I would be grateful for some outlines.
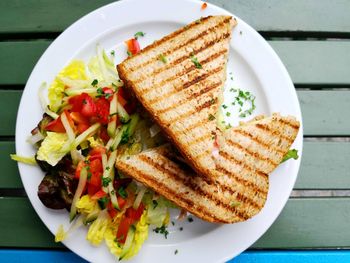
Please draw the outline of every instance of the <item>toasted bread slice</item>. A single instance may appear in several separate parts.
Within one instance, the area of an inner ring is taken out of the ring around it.
[[[232,28],[237,22],[229,16],[212,16],[203,18],[180,29],[149,46],[136,55],[127,59],[118,65],[119,76],[123,80],[127,87],[131,88],[142,105],[156,121],[192,167],[200,174],[205,175],[215,168],[215,163],[211,156],[216,129],[216,121],[215,117],[220,103],[220,98],[226,78],[226,65]]]
[[[215,183],[208,183],[202,176],[198,176],[194,171],[184,168],[176,159],[170,145],[145,151],[139,154],[119,159],[116,164],[117,168],[123,173],[134,178],[193,214],[209,222],[226,223],[232,223],[247,220],[259,212],[263,207],[267,198],[269,181],[268,176],[280,163],[283,157],[288,151],[298,132],[299,124],[293,117],[281,117],[278,113],[270,117],[252,121],[238,127],[230,129],[223,133],[219,143],[219,150],[215,160],[217,167],[211,174],[215,179]]]

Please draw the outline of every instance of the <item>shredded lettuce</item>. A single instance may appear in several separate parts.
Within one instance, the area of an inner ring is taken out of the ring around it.
[[[37,153],[37,159],[43,161],[45,161],[51,165],[54,166],[67,154],[67,151],[62,150],[68,141],[68,137],[65,133],[47,132],[47,135],[43,141]]]
[[[298,150],[294,149],[290,149],[287,153],[283,158],[281,162],[282,163],[290,159],[295,159],[296,161],[299,157],[298,154]]]
[[[87,235],[86,239],[92,244],[96,246],[100,245],[104,238],[106,230],[107,230],[109,225],[111,221],[107,211],[103,209],[99,214],[97,218],[90,226]]]
[[[10,154],[11,159],[18,162],[21,162],[26,164],[35,165],[37,164],[34,156],[30,157],[28,157],[20,156],[16,154]]]
[[[60,242],[66,239],[67,235],[67,232],[64,231],[64,228],[62,224],[59,227],[55,236],[55,242]]]
[[[89,195],[84,195],[77,201],[76,205],[77,209],[80,213],[87,214],[91,213],[95,210],[98,205],[96,200],[92,200]]]
[[[49,107],[52,111],[57,112],[62,104],[62,100],[64,96],[65,85],[66,83],[62,81],[62,78],[66,80],[69,79],[73,81],[74,80],[85,80],[87,79],[84,61],[74,60],[60,72],[54,80],[48,90],[49,106]]]
[[[135,233],[134,237],[133,242],[130,248],[123,257],[123,259],[129,259],[134,256],[138,253],[142,246],[142,245],[148,237],[148,229],[149,227],[147,221],[147,210],[145,210],[137,224],[135,226]],[[117,229],[112,227],[111,227],[106,230],[105,235],[105,241],[107,246],[112,254],[118,257],[122,254],[123,248],[116,240],[116,235]]]
[[[169,201],[162,197],[160,197],[156,200],[153,200],[148,202],[147,207],[148,212],[147,215],[147,223],[150,224],[157,226],[155,227],[160,227],[166,224],[166,222],[168,211],[169,205]]]

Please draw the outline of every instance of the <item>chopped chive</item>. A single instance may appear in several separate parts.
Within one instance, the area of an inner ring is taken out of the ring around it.
[[[161,54],[159,56],[159,60],[163,62],[164,64],[167,63],[167,59],[165,55]]]
[[[113,56],[115,56],[115,51],[113,50],[109,53]]]
[[[225,109],[229,108],[228,107],[228,106],[224,104],[221,106]]]
[[[232,114],[230,112],[226,112],[226,116],[230,117],[229,116]]]
[[[211,114],[210,113],[208,119],[211,121],[215,119],[215,116]]]
[[[91,85],[95,87],[98,83],[98,80],[96,79],[94,79],[91,84]]]
[[[132,57],[132,54],[128,49],[127,53],[128,57]]]
[[[196,68],[201,69],[202,69],[202,66],[198,60],[194,55],[191,55],[191,60],[194,64]]]
[[[136,33],[135,32],[134,36],[137,41],[138,37],[144,37],[145,35],[145,33],[141,31],[140,31]]]

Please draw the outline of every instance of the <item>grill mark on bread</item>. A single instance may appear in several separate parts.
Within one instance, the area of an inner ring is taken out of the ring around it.
[[[203,141],[212,137],[213,136],[209,133],[207,133],[203,135],[198,137],[190,142],[189,141],[189,146],[192,145],[198,144],[199,143]]]
[[[187,59],[190,59],[190,54],[185,54],[187,55],[182,56],[171,62],[166,64],[165,66],[157,69],[149,73],[148,75],[152,75],[155,76],[171,68],[176,66],[181,63]],[[217,44],[227,39],[230,35],[229,33],[226,33],[214,40],[207,43],[204,43],[202,47],[191,52],[191,54],[197,54],[210,48],[216,44]],[[136,83],[142,82],[147,76],[145,77],[141,77],[133,81]],[[166,55],[165,53],[164,56]]]
[[[226,185],[220,184],[218,181],[217,184],[223,191],[226,191],[233,195],[234,193],[238,194],[236,196],[237,200],[242,202],[247,203],[251,206],[258,210],[261,209],[262,206],[256,203],[255,201],[239,192],[234,190],[230,187]],[[224,174],[228,174],[235,178],[233,173],[232,173],[222,166],[221,167],[218,163],[216,166],[217,171]],[[252,191],[262,193],[260,194],[264,195],[267,194],[259,189],[259,188],[252,186]],[[239,181],[244,179],[242,179],[236,180],[245,187],[246,185],[243,184],[243,182]],[[250,186],[251,185],[248,185],[246,186]]]
[[[170,120],[169,122],[176,122],[180,120],[190,116],[195,113],[199,113],[203,110],[210,107],[212,104],[211,99],[206,101],[200,105],[195,107],[195,109],[189,111],[183,114],[179,115],[175,118]]]
[[[250,171],[252,173],[254,173],[260,176],[264,179],[268,178],[268,175],[265,173],[248,165],[244,162],[236,159],[235,157],[224,151],[219,151],[219,154],[231,162],[237,163],[235,164],[242,166],[246,169]],[[236,174],[235,176],[237,176]]]
[[[186,69],[168,78],[164,79],[158,83],[156,83],[156,84],[141,90],[142,93],[146,95],[148,92],[155,88],[158,88],[163,86],[164,84],[169,83],[182,76],[188,74],[193,71],[197,69],[195,65],[194,64],[192,65]],[[198,77],[202,76],[206,78],[212,74],[214,74],[218,72],[223,69],[223,66],[220,66],[212,70],[201,75],[197,75],[194,80],[183,83],[180,84],[179,89],[180,90],[187,88],[196,83],[196,82],[192,82],[198,78]],[[226,48],[225,50],[221,50],[221,51],[211,55],[200,63],[202,66],[214,60],[222,55],[226,54],[227,50]],[[206,71],[202,70],[200,71],[204,72]],[[202,80],[200,78],[197,82],[200,80]],[[178,90],[177,87],[176,90]]]
[[[263,131],[267,132],[273,136],[277,135],[281,137],[283,139],[287,141],[288,141],[289,145],[290,144],[294,141],[292,139],[286,136],[279,131],[277,130],[273,130],[267,125],[261,124],[257,123],[259,124],[255,124],[255,127]]]
[[[153,98],[148,100],[148,103],[151,105],[166,99],[175,94],[198,83],[198,82],[202,81],[206,79],[212,75],[219,72],[224,68],[220,66],[202,75],[195,76],[195,78],[185,83],[181,83],[177,88],[176,86],[174,91],[166,93],[161,96]],[[141,92],[146,95],[148,92],[152,90],[152,88],[148,89],[146,89]],[[194,69],[195,67],[196,66],[192,66],[188,69]],[[173,78],[171,81],[179,77],[170,77]],[[191,71],[193,70],[188,70]]]
[[[164,189],[163,193],[167,198],[171,200],[172,198],[170,197],[176,197],[176,199],[180,199],[181,201],[182,202],[186,204],[184,208],[191,211],[192,213],[200,215],[201,214],[205,215],[208,219],[214,219],[216,223],[217,222],[221,222],[225,223],[228,221],[226,221],[221,218],[219,218],[213,214],[207,211],[209,210],[205,208],[205,207],[199,204],[195,204],[191,199],[186,198],[182,195],[178,195],[178,193],[170,188],[164,184],[156,180],[152,177],[137,168],[137,167],[133,166],[134,174],[133,172],[133,177],[136,177],[135,174],[138,175],[138,180],[144,183],[148,182],[147,185],[149,185],[155,192],[159,191],[159,189]],[[124,168],[124,173],[129,174],[128,169],[131,167],[118,167],[123,170],[123,168]],[[197,209],[189,209],[193,207],[194,207],[194,204],[196,208]],[[242,219],[242,218],[237,215],[238,218]]]
[[[282,154],[284,155],[285,153],[286,152],[282,150],[277,148],[278,147],[273,147],[272,144],[268,144],[261,140],[256,136],[242,129],[236,129],[235,131],[243,136],[248,138],[252,140],[263,147],[268,150],[272,150]]]
[[[231,18],[227,18],[215,26],[214,26],[205,30],[193,37],[189,39],[185,42],[171,49],[169,49],[165,52],[163,52],[163,55],[168,55],[182,48],[187,46],[189,44],[215,31],[220,30],[221,27],[225,27],[227,26],[227,22],[231,20]],[[128,70],[132,70],[135,71],[145,66],[146,66],[154,61],[158,60],[157,56],[153,57],[152,57],[148,60],[132,68],[128,68]],[[177,36],[179,34],[177,34],[172,37],[165,39],[164,38],[145,48],[141,51],[146,51],[152,48],[152,46],[158,46],[164,42],[168,40]],[[225,39],[230,36],[230,33],[224,33],[226,34],[220,36],[215,40],[221,39]],[[205,49],[198,49],[197,53],[203,50]],[[179,33],[186,31],[184,30]],[[137,54],[136,56],[133,57],[137,57]]]
[[[172,179],[180,183],[182,183],[191,189],[195,192],[203,197],[205,197],[212,201],[217,205],[236,214],[237,215],[239,215],[240,219],[245,219],[245,220],[249,218],[249,216],[243,212],[238,211],[235,207],[230,206],[230,204],[225,203],[221,200],[216,197],[209,192],[207,192],[201,188],[197,184],[192,181],[192,177],[184,177],[182,178],[178,176],[178,174],[166,168],[165,166],[158,163],[148,156],[140,155],[139,158],[140,159],[144,162],[171,176]],[[241,201],[245,201],[249,202],[249,198],[248,198],[244,196],[239,193],[237,193],[237,198]],[[178,170],[180,169],[176,168],[174,169]],[[221,187],[222,188],[220,184],[219,187]],[[164,161],[167,162],[167,160]]]
[[[298,130],[300,126],[300,125],[293,124],[293,123],[284,118],[277,119],[279,120],[277,121],[281,122],[286,125],[294,129],[294,130]]]
[[[190,94],[185,98],[184,99],[186,102],[187,103],[203,95],[207,95],[205,94],[207,93],[221,85],[221,82],[218,82],[206,87],[203,89],[195,93],[192,93]],[[158,114],[162,114],[168,111],[178,107],[183,107],[184,103],[182,100],[175,104],[157,111]],[[218,99],[214,99],[214,103],[211,104],[214,104],[217,100]],[[177,93],[176,91],[175,95]],[[153,104],[151,103],[150,103],[151,105]]]
[[[267,157],[265,158],[258,153],[259,152],[254,152],[244,147],[238,143],[235,142],[230,139],[227,139],[226,142],[230,145],[239,149],[242,151],[246,152],[246,153],[255,158],[259,159],[259,160],[268,162],[269,164],[275,167],[279,166],[272,160]]]

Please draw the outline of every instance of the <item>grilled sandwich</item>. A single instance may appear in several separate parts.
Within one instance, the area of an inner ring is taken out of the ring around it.
[[[120,77],[128,87],[132,89],[137,98],[154,119],[196,172],[201,175],[210,175],[210,171],[215,170],[215,163],[212,158],[213,144],[213,139],[216,135],[216,114],[221,103],[220,99],[226,78],[226,67],[232,28],[236,24],[236,20],[229,16],[209,16],[194,22],[180,29],[145,48],[139,53],[127,59],[117,66]]]
[[[118,169],[124,174],[134,178],[193,214],[209,222],[226,223],[232,223],[247,220],[259,212],[263,207],[267,198],[269,182],[268,176],[280,163],[292,144],[298,132],[299,122],[293,117],[284,117],[274,113],[271,117],[258,119],[228,130],[222,133],[218,143],[218,153],[214,159],[217,168],[211,172],[215,175],[215,183],[210,183],[183,164],[169,145],[149,150],[124,158],[119,159],[116,164]]]

